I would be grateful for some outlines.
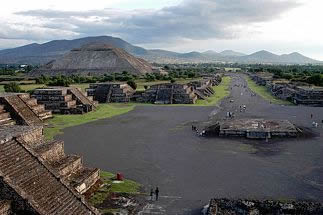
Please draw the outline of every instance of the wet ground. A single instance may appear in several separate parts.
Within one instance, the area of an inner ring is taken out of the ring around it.
[[[212,198],[255,198],[302,199],[313,200],[323,202],[323,130],[321,121],[323,120],[323,108],[317,107],[285,106],[271,104],[258,96],[252,96],[252,92],[247,88],[245,80],[239,75],[234,75],[231,87],[231,95],[223,101],[219,107],[197,107],[137,106],[135,110],[124,115],[83,125],[65,129],[64,135],[57,137],[64,140],[66,153],[83,154],[85,163],[108,171],[121,172],[127,177],[137,181],[145,186],[149,191],[151,186],[159,186],[161,199],[159,204],[150,206],[158,208],[162,206],[161,214],[200,214],[201,208]],[[282,140],[256,141],[237,138],[199,138],[191,129],[192,122],[204,122],[211,118],[218,119],[224,118],[227,111],[235,112],[237,118],[244,118],[287,119],[301,127],[308,127],[313,134],[309,137],[295,138]],[[239,105],[246,105],[246,112],[239,113]],[[311,128],[313,121],[320,122],[320,128]]]

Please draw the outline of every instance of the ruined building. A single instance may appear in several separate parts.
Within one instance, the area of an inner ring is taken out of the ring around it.
[[[90,206],[86,201],[82,194],[89,190],[99,179],[99,170],[95,168],[88,168],[83,166],[81,157],[74,155],[65,155],[62,141],[45,142],[42,133],[42,127],[26,126],[1,126],[0,132],[0,214],[29,214],[50,215],[54,214],[67,215],[84,215],[99,214],[96,209]]]
[[[323,87],[316,87],[310,86],[312,87],[306,86],[299,86],[295,88],[295,96],[292,97],[293,101],[295,104],[312,105],[323,106]]]
[[[206,128],[206,132],[210,134],[214,134],[227,137],[233,136],[238,137],[245,137],[251,139],[264,139],[268,138],[269,139],[275,137],[296,137],[299,133],[297,127],[287,120],[275,120],[253,119],[236,119],[232,120],[225,120],[214,123]]]
[[[89,88],[87,89],[87,93],[88,95],[93,97],[94,99],[100,103],[119,103],[130,102],[130,100],[132,96],[135,92],[136,91],[127,84],[109,83],[100,83],[98,84],[90,84]]]
[[[273,214],[282,215],[301,214],[305,214],[318,215],[323,214],[323,206],[319,203],[312,202],[290,201],[291,202],[285,201],[283,202],[271,200],[260,201],[256,200],[241,200],[219,199],[212,199],[209,204],[205,215],[250,215]]]
[[[88,75],[96,76],[105,74],[120,73],[126,71],[130,73],[139,75],[153,72],[152,67],[149,63],[142,59],[134,57],[134,56],[119,48],[115,48],[109,45],[100,43],[92,43],[83,46],[80,48],[74,49],[69,52],[62,57],[49,63],[34,71],[31,74],[35,76],[46,75],[73,75],[71,74]]]
[[[214,86],[212,80],[210,79],[202,79],[202,80],[191,82],[188,85],[192,87],[194,91],[194,92],[198,98],[199,99],[205,100],[208,96],[209,97],[216,93],[215,92],[212,87]]]
[[[32,96],[33,98],[37,99],[37,102],[44,105],[46,110],[50,110],[54,113],[69,114],[81,114],[89,112],[95,110],[97,104],[93,100],[93,98],[84,94],[80,89],[73,87],[49,87],[47,88],[43,88],[35,90]]]
[[[12,125],[16,124],[23,125],[42,125],[44,120],[52,117],[51,111],[45,110],[45,106],[41,104],[38,104],[37,100],[33,98],[30,98],[30,95],[26,93],[4,93],[0,95],[0,126],[5,125]]]
[[[152,86],[143,93],[142,94],[138,99],[137,97],[137,102],[151,103],[158,104],[194,104],[198,98],[197,98],[192,87],[184,84],[173,84],[169,83],[167,84],[162,84],[154,85]]]

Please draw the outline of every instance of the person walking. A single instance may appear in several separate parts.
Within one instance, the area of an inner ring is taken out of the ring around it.
[[[152,187],[151,189],[150,193],[150,197],[151,201],[153,201],[153,197],[154,191]]]
[[[159,188],[157,186],[155,190],[156,201],[158,201],[159,193]]]

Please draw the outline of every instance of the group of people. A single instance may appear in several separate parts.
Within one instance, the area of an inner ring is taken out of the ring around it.
[[[312,125],[314,128],[318,128],[319,126],[319,122],[318,124],[315,120],[314,122],[313,120]],[[311,113],[310,118],[313,119],[313,114],[312,115]],[[323,126],[323,119],[322,121],[322,128]]]
[[[155,190],[152,188],[151,187],[150,196],[152,202],[153,200],[154,194],[155,196],[155,200],[158,201],[159,195],[159,189],[157,186]]]
[[[205,136],[206,136],[206,131],[204,130],[201,132],[199,132],[199,131],[195,125],[192,125],[192,131],[195,131],[197,135],[202,137]]]
[[[240,104],[239,109],[240,107],[240,112],[245,112],[246,110],[246,105],[242,105],[242,107]]]

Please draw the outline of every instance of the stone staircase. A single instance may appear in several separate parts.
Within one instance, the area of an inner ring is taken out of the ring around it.
[[[38,104],[37,99],[33,98],[30,97],[30,94],[20,94],[18,95],[25,103],[42,121],[53,117],[51,111],[45,110],[45,106],[41,104]]]
[[[4,192],[0,193],[0,197],[17,201],[20,197],[22,200],[17,204],[21,204],[25,205],[23,210],[28,214],[39,214],[43,215],[56,214],[68,215],[73,214],[97,214],[96,210],[87,204],[81,196],[61,180],[52,172],[50,168],[40,161],[36,155],[25,146],[24,140],[21,138],[14,138],[0,145],[0,153],[7,155],[0,158],[0,174],[2,178],[1,186],[5,187]]]
[[[4,105],[0,105],[0,126],[15,125],[15,121],[11,118],[10,113],[6,112],[5,108],[4,110]]]
[[[78,104],[84,105],[88,107],[90,110],[87,112],[94,110],[97,106],[96,102],[93,101],[93,97],[91,96],[86,96],[80,89],[73,87],[72,87],[68,89],[68,93],[72,95],[74,100],[76,100]]]
[[[0,200],[0,214],[3,215],[10,215],[12,214],[11,207],[11,202],[7,200]]]
[[[19,96],[19,94],[2,94],[0,97],[0,103],[5,106],[7,111],[10,112],[11,116],[12,117],[16,120],[18,124],[29,125],[42,125],[43,123],[42,121],[31,109]]]
[[[99,169],[95,168],[88,168],[83,166],[83,162],[81,157],[76,155],[65,155],[64,149],[64,145],[63,141],[53,141],[51,142],[43,143],[34,147],[34,150],[45,163],[53,168],[53,171],[57,174],[63,179],[70,183],[73,188],[78,192],[82,194],[92,187],[99,180],[100,174]]]

